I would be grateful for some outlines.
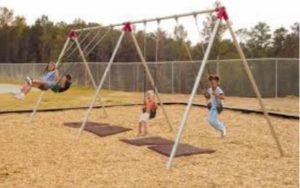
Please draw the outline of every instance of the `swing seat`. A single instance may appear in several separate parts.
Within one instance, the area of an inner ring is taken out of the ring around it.
[[[155,108],[151,110],[150,113],[150,119],[152,119],[156,117],[156,108]],[[145,107],[142,109],[143,113],[147,112],[146,111],[146,108]]]
[[[52,92],[57,93],[59,92],[60,88],[61,87],[57,84],[55,85],[51,88],[51,90]]]
[[[223,106],[222,102],[218,102],[217,105],[217,112],[220,114],[223,110]],[[208,110],[210,110],[212,106],[211,102],[210,101],[207,105]]]
[[[72,83],[70,83],[70,84],[66,89],[62,90],[60,86],[57,84],[50,88],[52,92],[57,93],[61,93],[66,91],[71,87]]]

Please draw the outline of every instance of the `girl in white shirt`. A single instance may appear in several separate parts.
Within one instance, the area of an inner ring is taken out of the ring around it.
[[[225,137],[226,135],[226,128],[223,122],[219,121],[218,117],[218,113],[220,113],[222,109],[222,100],[224,100],[224,94],[223,90],[219,87],[220,77],[217,75],[210,75],[208,78],[210,86],[210,88],[206,91],[205,96],[205,97],[209,102],[208,104],[209,108],[209,112],[208,121],[210,125],[211,125],[220,132],[222,137]]]

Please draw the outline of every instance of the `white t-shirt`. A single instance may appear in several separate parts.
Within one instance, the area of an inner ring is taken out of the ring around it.
[[[209,93],[210,97],[210,101],[212,105],[212,109],[213,107],[217,107],[218,102],[221,102],[221,100],[217,98],[218,97],[212,95],[212,88],[210,88],[206,91]],[[222,94],[224,94],[223,90],[219,87],[217,87],[215,91],[216,95],[219,96]]]

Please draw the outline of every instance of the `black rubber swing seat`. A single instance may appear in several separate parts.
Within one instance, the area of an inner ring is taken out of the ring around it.
[[[107,124],[92,122],[87,122],[86,126],[85,126],[84,130],[92,133],[98,136],[103,137],[112,135],[128,131],[133,130],[131,129],[119,126]],[[71,122],[69,123],[64,123],[64,125],[69,127],[76,128],[80,128],[80,127],[82,124],[82,122]]]

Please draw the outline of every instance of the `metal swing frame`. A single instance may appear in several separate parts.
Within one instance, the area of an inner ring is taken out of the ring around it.
[[[236,35],[232,27],[225,7],[219,7],[214,9],[188,13],[178,15],[168,16],[157,18],[147,19],[130,22],[126,23],[122,23],[111,25],[105,26],[111,28],[119,26],[124,26],[115,48],[108,64],[98,86],[95,94],[85,115],[84,120],[77,134],[77,138],[80,138],[81,133],[85,126],[91,113],[97,98],[102,88],[105,79],[109,71],[114,60],[123,38],[126,32],[130,33],[139,56],[152,85],[155,89],[155,93],[159,101],[162,106],[163,111],[166,118],[170,127],[171,125],[168,116],[165,111],[162,103],[159,96],[158,91],[156,87],[152,76],[146,63],[145,59],[136,39],[135,34],[131,30],[131,24],[137,24],[157,21],[158,20],[163,21],[161,20],[176,19],[182,17],[192,16],[196,17],[197,15],[211,13],[217,13],[217,20],[214,27],[200,67],[191,93],[184,114],[178,127],[178,131],[176,135],[174,144],[170,155],[168,160],[166,164],[167,169],[170,169],[178,147],[181,138],[192,106],[193,100],[197,92],[204,70],[206,64],[217,32],[221,23],[223,19],[229,31],[235,47],[242,61],[243,66],[247,76],[252,86],[262,110],[272,136],[276,144],[278,150],[281,156],[285,156],[278,138],[276,134],[275,130],[262,99],[260,92],[258,88],[255,80]],[[75,30],[72,32],[79,33],[85,31],[96,30],[104,27],[100,26],[91,27]],[[64,53],[64,51],[70,39],[69,37],[61,53],[57,63],[59,63]],[[84,62],[87,65],[85,58],[78,42],[75,40]],[[42,92],[40,98],[42,98]]]

